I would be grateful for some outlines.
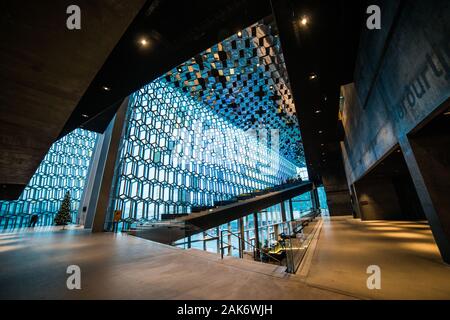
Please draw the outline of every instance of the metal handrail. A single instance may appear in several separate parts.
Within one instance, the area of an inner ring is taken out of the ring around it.
[[[281,266],[282,264],[281,260],[279,260],[271,255],[263,251],[257,247],[240,236],[234,233],[229,230],[221,230],[220,232],[221,250],[221,257],[223,260],[223,232],[227,232],[230,234],[235,236],[240,240],[254,248],[254,249],[278,262]],[[233,247],[235,246],[230,245]]]

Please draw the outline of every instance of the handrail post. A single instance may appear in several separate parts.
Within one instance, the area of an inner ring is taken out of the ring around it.
[[[221,230],[219,231],[220,237],[220,250],[221,258],[223,261],[223,249],[224,251],[223,244],[223,231]]]

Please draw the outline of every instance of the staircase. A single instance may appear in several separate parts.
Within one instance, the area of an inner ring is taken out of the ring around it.
[[[255,192],[256,193],[242,195],[237,197],[232,201],[228,201],[219,206],[206,208],[203,210],[186,215],[176,219],[160,222],[144,223],[129,231],[129,234],[150,240],[166,244],[171,244],[176,241],[221,225],[259,211],[311,190],[313,186],[311,182],[297,181],[273,187],[269,189]]]

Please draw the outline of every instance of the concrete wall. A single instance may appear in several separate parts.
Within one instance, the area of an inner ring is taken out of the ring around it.
[[[359,217],[363,220],[424,220],[425,217],[412,181],[409,176],[398,176],[396,177],[382,177],[373,178],[369,177],[362,179],[355,184],[359,207]]]
[[[422,121],[450,96],[450,17],[450,2],[445,0],[424,1],[414,0],[405,1],[387,0],[375,2],[380,5],[382,12],[382,30],[364,30],[362,34],[360,48],[355,70],[355,82],[343,87],[344,102],[343,113],[343,122],[345,133],[343,153],[345,167],[349,184],[353,183],[379,160],[402,138]]]
[[[359,183],[356,186],[360,209],[361,219],[364,220],[393,220],[402,218],[401,209],[398,199],[397,200],[395,189],[393,183],[387,179],[370,179]]]

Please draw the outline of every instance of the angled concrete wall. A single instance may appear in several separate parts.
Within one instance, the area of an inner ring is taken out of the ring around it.
[[[421,145],[410,134],[418,128],[448,107],[450,94],[450,2],[446,0],[423,1],[417,0],[402,1],[385,0],[376,2],[382,9],[382,30],[363,30],[361,44],[355,70],[355,82],[343,87],[344,104],[343,109],[343,123],[345,135],[342,151],[348,182],[358,195],[358,183],[365,174],[374,167],[398,144],[403,153],[423,210],[429,222],[444,261],[450,264],[450,223],[449,212],[450,204],[442,200],[448,198],[450,187],[450,180],[439,178],[450,176],[450,169],[448,165],[435,165],[432,170],[427,163],[446,163],[437,156],[441,148],[448,148],[445,143],[435,146],[432,152]],[[389,211],[396,212],[400,210],[393,199]],[[377,217],[375,210],[370,216]],[[362,218],[366,212],[360,212]],[[388,194],[395,194],[393,190]],[[382,201],[391,201],[387,198]]]
[[[424,1],[416,0],[404,1],[378,1],[382,11],[382,30],[363,30],[360,49],[355,71],[355,82],[343,87],[344,102],[343,115],[343,123],[345,131],[344,152],[344,160],[349,184],[353,183],[359,178],[391,149],[398,142],[400,137],[405,136],[448,98],[450,94],[450,43],[449,39],[450,29],[450,3],[445,0]]]

